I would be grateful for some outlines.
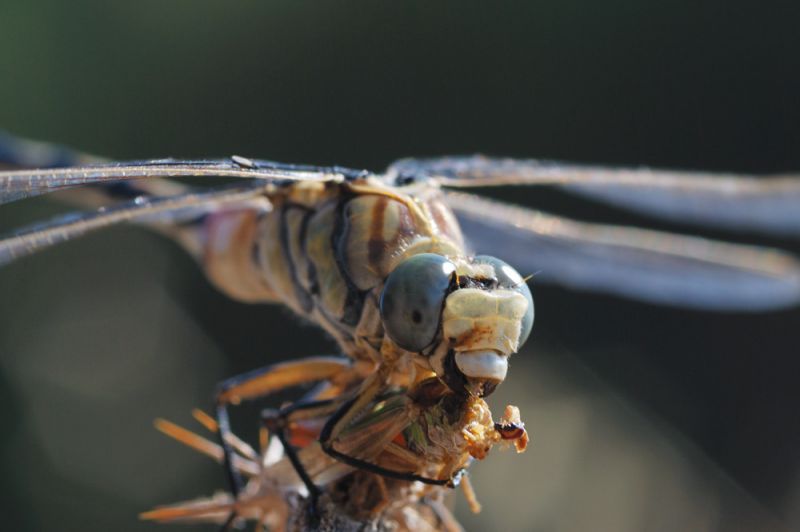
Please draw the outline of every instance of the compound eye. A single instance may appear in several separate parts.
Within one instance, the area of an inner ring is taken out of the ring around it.
[[[432,343],[438,330],[443,304],[455,270],[455,265],[443,256],[430,253],[425,253],[410,257],[397,266],[387,279],[381,295],[380,311],[385,330],[391,339],[402,348],[411,351],[419,352]]]
[[[526,314],[522,320],[519,341],[520,348],[530,335],[534,319],[534,305],[531,292],[525,281],[515,269],[505,262],[495,257],[485,255],[475,256],[475,262],[491,264],[494,268],[499,288],[512,289],[525,296],[528,301],[528,308]]]

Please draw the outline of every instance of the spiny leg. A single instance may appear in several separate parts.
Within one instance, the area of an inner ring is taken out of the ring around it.
[[[218,388],[215,411],[224,459],[224,464],[233,496],[237,497],[243,486],[242,477],[233,465],[233,451],[230,441],[232,432],[227,408],[228,404],[237,404],[244,400],[263,398],[280,390],[307,383],[328,380],[352,368],[350,362],[347,358],[319,356],[295,361],[279,363],[261,368],[229,379],[221,383]]]

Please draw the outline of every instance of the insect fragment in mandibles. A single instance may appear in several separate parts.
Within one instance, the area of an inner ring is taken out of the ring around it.
[[[512,185],[555,185],[599,200],[673,219],[781,234],[797,234],[800,218],[793,206],[800,198],[800,181],[795,177],[764,178],[642,170],[616,170],[531,161],[475,157],[399,161],[382,174],[332,167],[289,165],[237,157],[216,161],[163,160],[0,172],[0,199],[5,202],[61,190],[65,201],[104,207],[88,214],[69,216],[23,230],[0,241],[0,264],[122,220],[143,224],[175,240],[195,257],[212,283],[231,298],[251,302],[280,302],[325,329],[337,342],[344,357],[314,357],[277,364],[223,382],[218,391],[213,429],[220,433],[219,448],[166,423],[161,429],[225,463],[233,495],[154,511],[148,518],[210,520],[230,524],[248,518],[281,527],[293,512],[289,495],[306,494],[313,508],[320,497],[353,502],[349,512],[388,516],[407,528],[392,501],[400,501],[434,529],[454,522],[441,501],[442,492],[458,483],[472,458],[483,458],[493,445],[506,441],[523,451],[528,437],[513,406],[495,423],[484,400],[506,377],[509,358],[527,338],[533,325],[534,301],[522,273],[537,273],[536,282],[551,282],[669,305],[747,311],[796,305],[800,297],[800,266],[794,257],[782,251],[636,229],[579,223],[454,190],[460,188]],[[256,452],[231,434],[228,407],[310,382],[318,385],[303,398],[280,409],[264,411],[262,423],[273,441]],[[169,180],[183,177],[236,178],[236,184],[216,189],[190,188]],[[47,166],[18,157],[18,166]],[[24,155],[25,141],[15,141]]]

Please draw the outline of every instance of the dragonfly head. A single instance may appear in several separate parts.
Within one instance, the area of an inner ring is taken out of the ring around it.
[[[438,254],[425,253],[414,255],[400,263],[388,277],[381,295],[381,316],[386,334],[400,348],[426,356],[432,369],[443,382],[456,393],[486,396],[506,377],[509,356],[525,342],[532,328],[534,311],[531,293],[524,280],[511,266],[494,257],[480,256],[468,259],[451,259]]]

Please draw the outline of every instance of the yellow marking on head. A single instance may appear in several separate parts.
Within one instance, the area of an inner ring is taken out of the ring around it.
[[[506,354],[514,353],[518,347],[521,322],[527,309],[527,299],[517,292],[506,290],[497,290],[490,292],[477,289],[468,288],[455,291],[447,297],[442,319],[443,337],[456,340],[454,346],[457,350],[494,350]]]
[[[486,263],[473,263],[462,257],[459,257],[451,259],[456,266],[456,271],[458,275],[477,279],[489,279],[495,276],[495,271],[493,265]]]

